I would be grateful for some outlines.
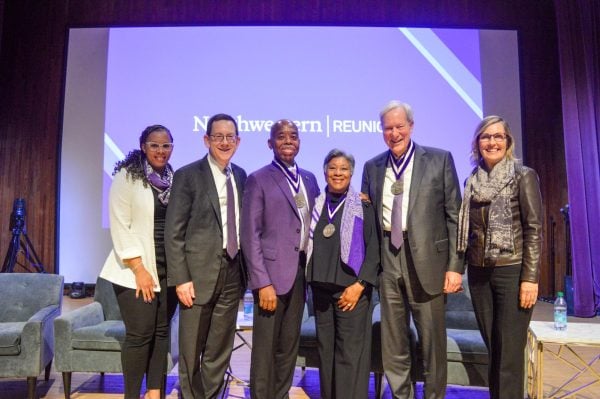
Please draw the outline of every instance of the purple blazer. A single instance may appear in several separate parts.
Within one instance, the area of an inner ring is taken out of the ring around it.
[[[270,285],[274,286],[277,295],[283,295],[291,290],[298,270],[300,240],[301,236],[301,221],[288,183],[282,172],[275,166],[270,164],[251,174],[247,179],[244,192],[242,212],[240,242],[248,273],[248,288],[257,289]],[[298,168],[308,197],[309,215],[314,205],[314,200],[320,193],[316,179],[312,173]]]

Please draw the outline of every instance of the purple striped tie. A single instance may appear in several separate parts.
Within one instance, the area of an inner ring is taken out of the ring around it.
[[[391,221],[391,242],[392,246],[396,249],[400,249],[403,243],[402,213],[402,207],[403,193],[394,196],[392,212]]]
[[[232,177],[231,170],[228,166],[225,171],[227,177],[226,181],[227,195],[227,233],[228,237],[227,242],[227,246],[226,250],[228,255],[231,259],[234,259],[238,252],[237,233],[236,225],[235,208],[235,200],[233,188],[233,185],[231,181]]]

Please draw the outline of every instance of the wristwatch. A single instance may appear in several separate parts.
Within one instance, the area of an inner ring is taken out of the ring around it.
[[[362,286],[364,287],[362,288],[366,288],[368,283],[365,281],[361,279],[357,279],[357,281],[355,282],[357,282]]]

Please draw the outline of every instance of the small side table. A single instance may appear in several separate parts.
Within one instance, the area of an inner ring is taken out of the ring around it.
[[[555,331],[553,322],[546,322],[532,321],[529,326],[527,348],[527,389],[528,397],[532,399],[553,398],[567,398],[592,386],[600,383],[600,372],[595,368],[600,358],[600,324],[590,323],[569,323],[566,331]],[[544,377],[543,373],[544,359],[544,354],[552,356],[564,365],[564,373],[566,380],[559,386],[544,396],[543,387]],[[583,347],[593,348],[594,353],[590,360],[586,360],[580,355]],[[588,376],[587,381],[578,381],[584,374]],[[552,351],[548,344],[558,348]]]

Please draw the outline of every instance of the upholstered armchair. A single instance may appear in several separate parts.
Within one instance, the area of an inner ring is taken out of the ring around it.
[[[72,372],[122,373],[121,356],[121,347],[125,337],[125,328],[123,323],[115,294],[111,283],[99,277],[95,287],[94,302],[61,316],[55,320],[56,370],[62,372],[64,393],[66,399],[70,398]],[[178,359],[178,311],[171,321],[171,346],[168,361],[167,371],[171,371]],[[163,384],[162,395],[164,397],[166,386],[166,376]]]
[[[54,351],[53,320],[60,315],[63,292],[63,276],[41,273],[0,273],[0,377],[26,377],[28,385],[28,399],[36,398],[36,391],[37,377],[45,370],[45,380],[49,378]]]

